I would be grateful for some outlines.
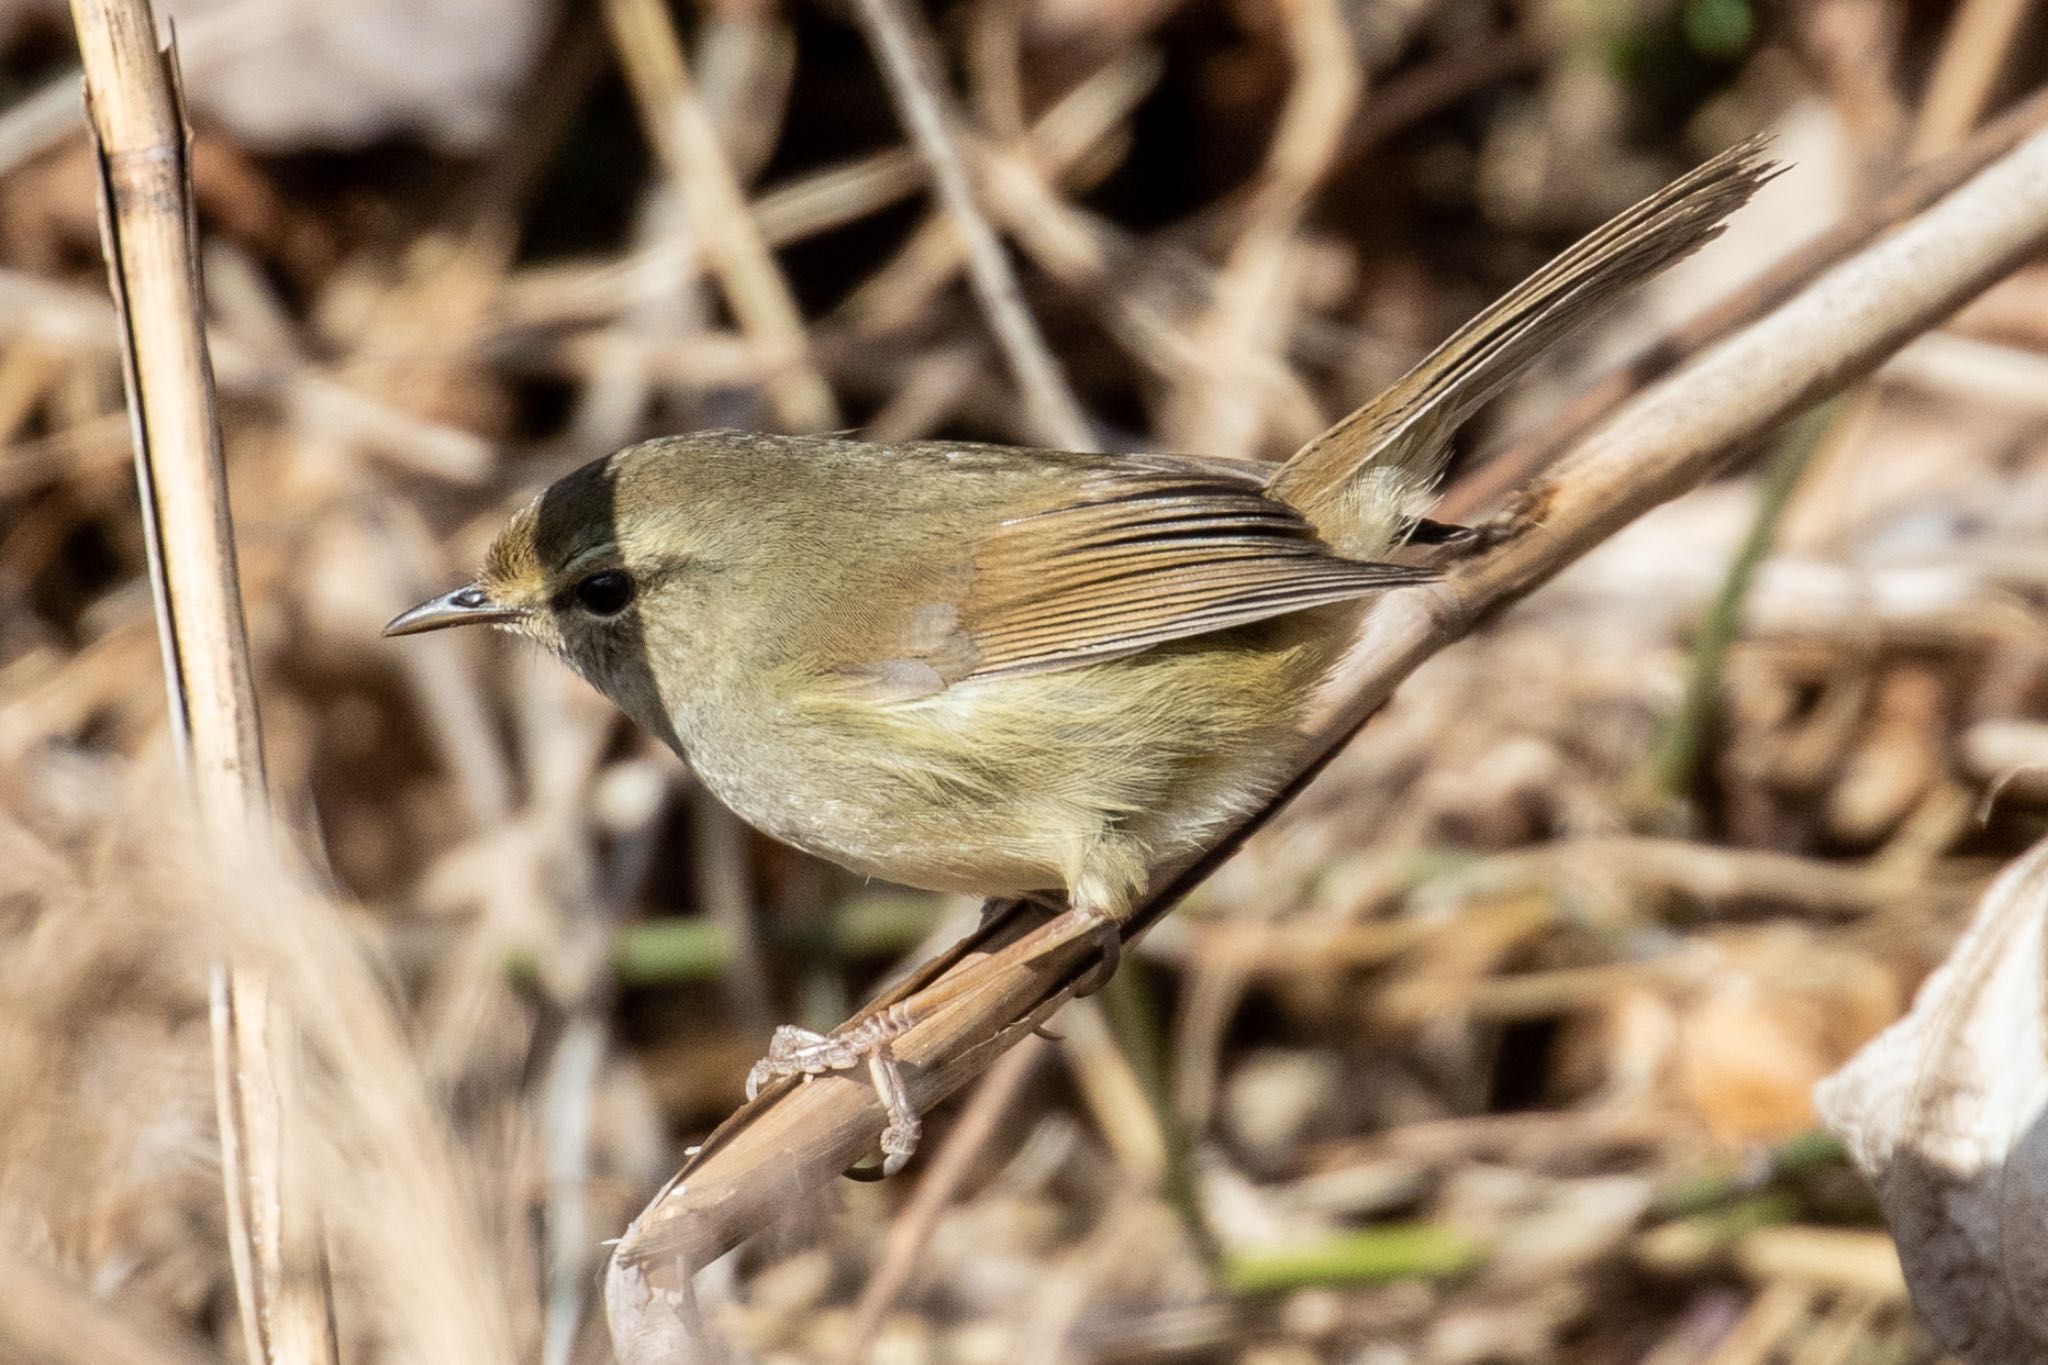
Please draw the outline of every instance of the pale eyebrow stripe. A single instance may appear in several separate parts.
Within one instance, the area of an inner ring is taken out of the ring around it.
[[[563,576],[572,578],[578,575],[592,563],[601,559],[619,563],[618,548],[615,543],[607,542],[581,550],[565,563],[561,571]]]

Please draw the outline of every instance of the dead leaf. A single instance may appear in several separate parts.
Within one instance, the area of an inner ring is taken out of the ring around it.
[[[1934,1336],[1976,1365],[2039,1360],[2048,1352],[2048,1009],[2044,1009],[2044,925],[2048,925],[2048,841],[2010,867],[1987,891],[1970,926],[1943,966],[1926,983],[1909,1012],[1815,1090],[1817,1107],[1876,1189],[1899,1250],[1916,1310]]]

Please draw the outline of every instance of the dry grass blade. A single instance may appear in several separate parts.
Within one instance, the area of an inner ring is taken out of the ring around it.
[[[187,136],[172,55],[159,47],[147,0],[78,0],[73,9],[86,75],[87,103],[101,170],[104,243],[112,291],[123,323],[133,438],[174,733],[207,830],[226,842],[259,835],[267,818],[261,737],[238,582],[202,302]],[[261,978],[230,969],[217,1010],[218,1097],[238,1296],[251,1360],[302,1362],[335,1359],[333,1318],[316,1216],[288,1179],[286,1130],[295,1119],[287,1062],[289,1033],[282,1040]]]
[[[810,361],[801,312],[765,242],[692,79],[670,15],[654,0],[608,0],[604,10],[649,135],[703,235],[734,312],[748,332],[776,357],[776,371],[767,383],[782,421],[797,430],[828,430],[839,425],[837,405],[829,386]]]
[[[971,280],[1017,381],[1039,437],[1065,450],[1099,449],[1078,404],[1020,297],[1018,283],[1001,244],[980,207],[960,148],[957,117],[932,68],[929,39],[919,18],[897,0],[858,0],[856,8],[868,32],[906,125],[965,248]]]
[[[1773,311],[1612,412],[1555,471],[1484,529],[1475,553],[1451,569],[1440,588],[1395,596],[1377,610],[1312,738],[1302,776],[1274,803],[1187,867],[1161,869],[1132,931],[1142,932],[1302,785],[1420,663],[1541,584],[1635,518],[1718,470],[1730,451],[1864,374],[2048,243],[2048,133],[2036,133],[1924,211],[1815,277]],[[732,1118],[637,1221],[614,1255],[607,1288],[616,1341],[629,1341],[686,1296],[690,1272],[788,1208],[805,1206],[874,1140],[883,1120],[872,1090],[860,1079],[834,1076],[767,1094]],[[1087,945],[1047,952],[1060,926],[1023,934],[1012,914],[904,989],[942,989],[972,959],[978,985],[893,1043],[915,1102],[924,1106],[947,1094],[1059,1005],[1093,956]]]

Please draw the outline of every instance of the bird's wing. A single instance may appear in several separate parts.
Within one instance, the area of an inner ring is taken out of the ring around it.
[[[1161,459],[1095,465],[1036,504],[1013,508],[981,537],[962,573],[942,576],[948,587],[913,610],[898,653],[866,673],[892,693],[928,692],[961,681],[1045,672],[1124,656],[1173,640],[1201,635],[1436,577],[1429,569],[1344,559],[1333,554],[1295,510],[1262,494],[1259,477],[1203,462]]]

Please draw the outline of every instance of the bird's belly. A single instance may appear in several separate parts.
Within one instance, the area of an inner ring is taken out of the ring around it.
[[[787,761],[765,766],[724,764],[693,753],[691,763],[709,789],[738,816],[771,837],[864,875],[923,889],[984,895],[1013,895],[1063,886],[1055,821],[1031,821],[1015,801],[986,794],[936,793],[904,772],[902,761],[878,764],[815,753],[785,755]]]
[[[882,705],[823,692],[756,713],[749,725],[726,724],[687,747],[691,764],[717,797],[764,833],[856,871],[911,886],[984,895],[1012,895],[1067,887],[1090,844],[1111,829],[1148,861],[1206,837],[1216,824],[1262,796],[1292,748],[1296,719],[1322,671],[1323,654],[1296,648],[1247,649],[1242,638],[1226,654],[1199,640],[1132,658],[1042,675],[971,681],[914,701]]]

